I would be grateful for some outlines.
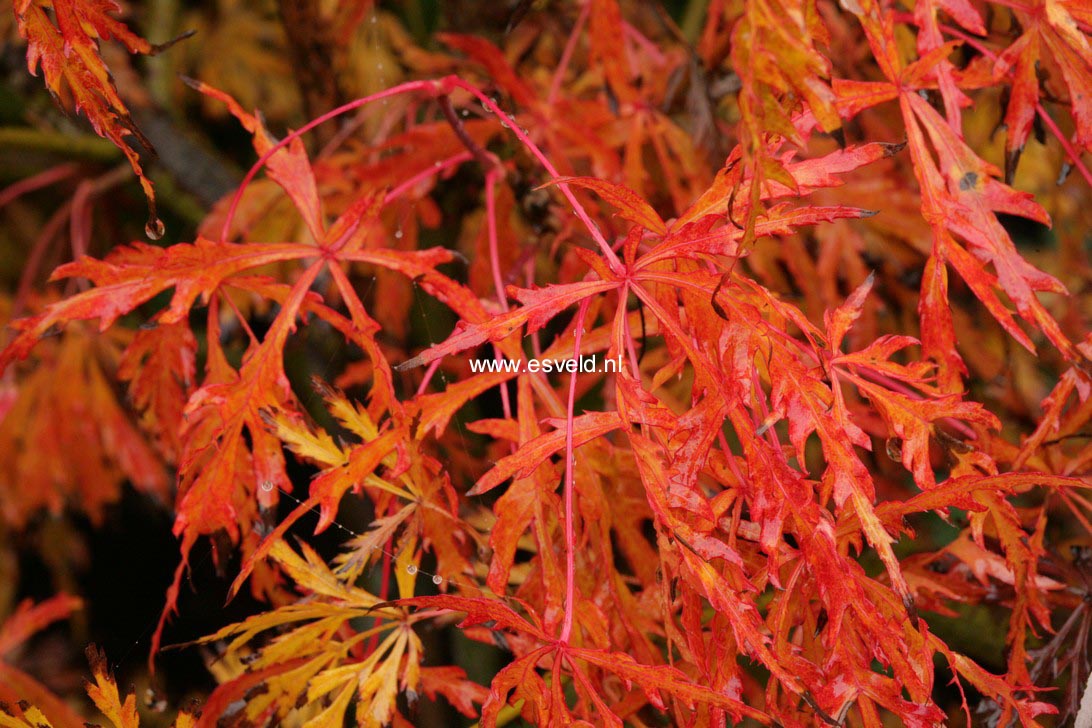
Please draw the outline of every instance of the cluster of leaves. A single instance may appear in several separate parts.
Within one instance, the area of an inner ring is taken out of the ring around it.
[[[136,242],[59,266],[54,280],[87,281],[17,321],[0,361],[7,374],[0,442],[4,521],[19,527],[38,509],[75,505],[96,514],[126,481],[169,498],[164,472],[177,472],[173,519],[182,554],[153,643],[158,650],[198,540],[212,540],[219,563],[239,557],[232,595],[246,587],[270,608],[208,637],[221,685],[207,697],[199,723],[402,725],[422,692],[491,727],[518,713],[537,725],[645,725],[661,711],[677,724],[938,725],[976,707],[1002,726],[1075,713],[1087,677],[1088,579],[1058,551],[1065,539],[1088,539],[1092,348],[1082,296],[1092,122],[1092,14],[1082,2],[917,1],[909,11],[877,0],[711,0],[692,41],[654,4],[590,0],[530,10],[499,45],[483,37],[442,32],[428,50],[383,24],[402,82],[339,107],[277,140],[259,114],[199,79],[189,87],[227,110],[251,136],[258,160],[236,193],[213,208],[191,241],[162,246]],[[142,172],[124,136],[135,131],[95,49],[111,35],[136,53],[154,50],[111,16],[112,3],[28,2],[15,3],[29,58]],[[502,649],[507,660],[487,688],[470,681],[460,665],[425,666],[420,626],[456,622],[465,636]],[[1005,663],[995,672],[940,632],[935,618],[979,607],[1005,616]],[[336,338],[345,366],[315,382],[321,405],[286,367],[286,347],[312,336]],[[472,371],[468,357],[516,362],[577,356],[621,361],[618,372]],[[1012,219],[1050,225],[1054,214],[1055,274],[1021,256]],[[311,514],[351,536],[330,564],[288,531]],[[136,722],[95,653],[93,702],[119,726]],[[71,599],[17,612],[0,634],[2,646],[75,606]],[[3,725],[65,724],[58,706],[33,689],[42,716],[13,708]],[[315,155],[305,149],[306,132],[350,111],[359,114]],[[360,534],[339,523],[339,508],[361,499],[375,516]],[[366,3],[341,2],[337,18],[364,20]],[[292,483],[289,458],[314,469],[309,483]],[[414,311],[423,311],[428,342],[413,330]],[[914,537],[947,521],[947,538]],[[950,678],[962,699],[940,699]],[[445,338],[428,320],[453,322]]]

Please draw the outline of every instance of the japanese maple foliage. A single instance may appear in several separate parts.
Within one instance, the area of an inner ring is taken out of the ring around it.
[[[152,643],[152,662],[169,634],[196,545],[207,538],[236,595],[245,588],[267,608],[184,648],[215,651],[217,688],[177,725],[407,725],[422,694],[490,727],[521,718],[536,725],[938,725],[962,719],[1041,726],[1074,716],[1089,674],[1089,541],[1092,392],[1085,250],[1092,144],[1092,12],[1081,2],[742,0],[687,4],[688,30],[656,3],[592,0],[519,5],[506,34],[444,32],[418,45],[387,15],[376,31],[399,69],[386,88],[343,104],[278,138],[260,113],[199,78],[184,91],[225,109],[252,139],[254,167],[183,243],[120,242],[101,257],[80,256],[53,271],[64,292],[26,302],[0,357],[5,374],[0,443],[4,522],[20,528],[41,508],[102,512],[125,480],[172,503],[180,557]],[[15,11],[31,64],[125,154],[153,199],[129,136],[137,132],[98,52],[109,36],[137,54],[159,50],[128,30],[113,3],[21,2]],[[432,657],[421,633],[449,626],[502,651],[503,664],[486,686]],[[1003,621],[1004,660],[970,654],[943,619],[976,612]],[[72,710],[3,661],[33,689],[0,725],[70,724]],[[469,358],[515,362],[574,357],[622,361],[620,371],[471,370]],[[95,649],[90,698],[116,726],[138,723]],[[11,642],[80,606],[72,596],[17,610],[0,631]],[[353,29],[374,11],[366,2],[339,2],[325,18],[343,23],[331,72],[348,73]],[[1026,257],[1016,218],[1054,228],[1056,259]],[[293,360],[292,349],[316,338],[337,342],[337,371]],[[300,525],[345,536],[332,559],[300,536]],[[312,128],[345,124],[309,152]],[[370,519],[348,523],[363,503]]]

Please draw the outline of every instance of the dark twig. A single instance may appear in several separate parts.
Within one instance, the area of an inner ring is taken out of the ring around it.
[[[494,156],[481,147],[467,132],[465,126],[456,112],[449,96],[444,94],[436,98],[446,121],[450,124],[459,140],[464,144],[486,171],[499,167]]]

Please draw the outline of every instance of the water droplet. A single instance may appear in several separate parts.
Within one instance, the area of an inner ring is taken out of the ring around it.
[[[397,239],[401,239],[403,236],[403,230],[399,229],[395,231],[394,236]]]
[[[509,126],[506,122],[502,121],[503,122],[500,122],[502,127],[506,129],[510,127]]]
[[[384,67],[382,63],[377,63],[376,67],[378,71],[379,70],[383,70]]]
[[[145,227],[145,233],[148,238],[152,240],[158,240],[162,238],[165,232],[165,225],[160,219],[154,218],[147,223]]]
[[[442,583],[443,579],[440,575],[433,575],[432,580],[432,581],[435,585],[439,585]]]
[[[377,15],[373,13],[373,14],[370,19],[371,24],[376,24],[378,20]]]
[[[268,492],[272,491],[273,485],[271,481],[267,480],[262,482],[260,487],[263,491]]]
[[[469,116],[469,112],[467,109],[463,109],[462,111],[461,109],[461,114],[464,118]]]
[[[144,695],[144,702],[146,707],[150,710],[157,713],[161,713],[165,711],[167,707],[167,701],[156,691],[152,688],[146,688]]]
[[[418,570],[416,565],[411,564],[406,567],[406,572],[410,575],[416,575]]]

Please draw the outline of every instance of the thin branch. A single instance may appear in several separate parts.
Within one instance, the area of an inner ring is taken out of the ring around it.
[[[571,635],[575,606],[575,553],[576,549],[574,527],[574,469],[575,463],[573,433],[577,375],[575,368],[570,377],[566,417],[565,450],[564,515],[564,520],[566,555],[566,587],[564,617],[559,640],[564,643],[568,643]],[[581,301],[574,323],[574,357],[579,357],[585,319],[591,300],[586,298]]]
[[[232,199],[220,233],[220,242],[226,242],[239,205],[245,190],[261,168],[266,164],[271,157],[293,141],[314,128],[338,116],[366,105],[374,101],[407,93],[422,91],[436,93],[438,89],[438,83],[434,81],[411,81],[393,87],[355,100],[338,107],[314,119],[298,129],[291,132],[270,147],[250,168],[237,189]]]
[[[454,108],[449,96],[445,94],[438,97],[438,103],[443,115],[459,139],[475,157],[487,174],[492,173],[499,166],[495,158],[483,149],[469,134]]]

